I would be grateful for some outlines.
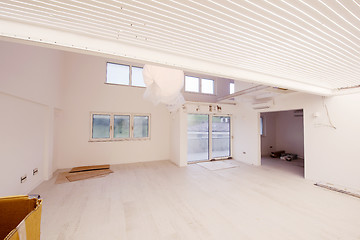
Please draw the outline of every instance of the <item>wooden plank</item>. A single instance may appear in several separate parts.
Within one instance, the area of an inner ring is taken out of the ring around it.
[[[65,177],[71,182],[76,181],[83,180],[91,178],[103,176],[107,175],[114,172],[109,169],[101,169],[103,170],[87,171],[81,172],[71,173],[67,176]]]
[[[80,172],[87,171],[100,170],[105,169],[109,169],[110,167],[110,165],[95,165],[91,166],[84,166],[72,168],[70,171],[70,173]]]
[[[60,184],[67,183],[69,182],[66,177],[67,176],[71,173],[68,172],[62,172],[58,173],[58,175],[56,179],[55,184]]]

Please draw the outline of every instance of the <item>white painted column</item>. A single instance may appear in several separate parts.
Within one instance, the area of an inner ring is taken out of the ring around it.
[[[51,178],[53,174],[53,153],[54,133],[54,107],[52,106],[48,106],[47,109],[47,123],[45,127],[44,144],[43,165],[43,179],[46,180],[52,179]]]

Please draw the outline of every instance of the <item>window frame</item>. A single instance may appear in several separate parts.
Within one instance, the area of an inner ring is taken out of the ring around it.
[[[200,160],[189,161],[188,155],[188,151],[187,154],[187,164],[191,164],[195,163],[204,162],[215,160],[222,160],[229,159],[233,158],[233,115],[231,114],[227,114],[207,113],[198,113],[190,112],[186,114],[189,115],[189,114],[194,115],[207,115],[208,117],[208,150],[208,159]],[[229,135],[230,133],[229,140],[229,156],[213,157],[213,153],[212,149],[213,139],[212,132],[213,134],[213,117],[229,117],[230,122],[229,127]],[[186,135],[188,139],[188,131]]]
[[[217,89],[216,84],[216,79],[214,79],[207,77],[200,77],[192,75],[184,75],[184,91],[185,93],[198,94],[208,95],[212,96],[217,95],[216,93]],[[198,87],[199,91],[187,91],[186,88],[186,82],[185,78],[187,77],[191,77],[199,79]],[[202,82],[203,78],[205,80],[209,80],[213,81],[213,93],[206,93],[202,92]]]
[[[200,91],[202,94],[215,95],[215,80],[207,78],[200,78],[200,87],[201,87]],[[202,90],[203,85],[203,81],[212,81],[212,87],[213,93],[211,93],[203,92],[203,88]]]
[[[150,140],[151,138],[151,114],[147,113],[128,113],[108,112],[90,112],[90,125],[89,138],[89,142],[108,142],[129,141]],[[93,138],[93,115],[110,115],[110,138]],[[114,135],[114,118],[115,114],[117,116],[130,116],[129,134],[129,138],[115,138]],[[134,117],[136,116],[144,116],[148,117],[148,136],[146,137],[139,137],[135,138],[133,137],[134,127]]]
[[[202,93],[200,92],[201,90],[201,79],[198,77],[189,75],[185,75],[184,78],[184,91],[190,93]],[[190,91],[186,90],[186,77],[195,78],[199,79],[198,80],[198,91]]]
[[[234,94],[235,92],[235,83],[234,82],[230,82],[229,85],[229,94]],[[231,92],[231,86],[233,86],[233,92]]]
[[[105,84],[109,85],[120,86],[132,87],[139,88],[146,88],[146,84],[145,86],[136,86],[132,85],[133,81],[132,79],[133,71],[132,69],[133,67],[138,68],[142,68],[143,70],[143,66],[138,65],[134,64],[119,63],[115,62],[107,61],[106,64],[106,71],[105,80]],[[108,70],[108,64],[112,64],[121,65],[129,67],[129,84],[123,84],[111,83],[107,82]]]

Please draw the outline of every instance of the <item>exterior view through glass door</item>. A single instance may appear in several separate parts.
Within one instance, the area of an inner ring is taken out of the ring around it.
[[[224,116],[209,114],[188,114],[188,129],[187,133],[188,143],[188,162],[192,162],[201,161],[219,158],[226,158],[231,156],[231,116]]]
[[[212,116],[212,135],[211,133],[212,139],[212,158],[221,158],[230,157],[231,140],[230,127],[230,116]]]

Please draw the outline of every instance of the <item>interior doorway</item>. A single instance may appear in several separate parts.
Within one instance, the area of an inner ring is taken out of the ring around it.
[[[187,155],[189,163],[221,159],[227,159],[231,157],[231,115],[199,114],[188,114],[188,128],[187,132],[188,144],[188,151]]]
[[[261,146],[261,164],[264,166],[272,167],[295,173],[303,177],[304,177],[304,131],[303,110],[301,109],[294,110],[273,112],[264,112],[260,114],[260,124]]]

